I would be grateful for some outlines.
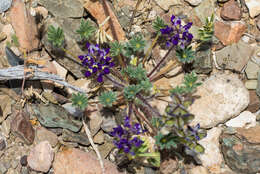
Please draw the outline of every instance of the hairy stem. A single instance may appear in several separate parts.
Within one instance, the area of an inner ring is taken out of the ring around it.
[[[145,121],[148,126],[149,126],[152,131],[151,133],[154,134],[156,133],[156,129],[155,129],[147,118],[139,112],[137,107],[134,105],[133,108],[134,111],[136,116],[138,116],[140,119]]]
[[[107,75],[104,75],[107,79],[111,81],[114,85],[120,88],[124,88],[124,85],[121,84],[115,80],[111,77]]]
[[[149,78],[160,66],[167,57],[172,50],[174,46],[175,45],[171,46],[171,47],[165,55],[160,61],[153,69],[148,75]]]
[[[142,101],[153,113],[160,117],[161,117],[161,114],[156,110],[148,103],[144,97],[139,94],[137,94],[136,97]]]
[[[155,38],[147,51],[144,58],[142,62],[144,68],[145,66],[145,62],[150,54],[152,50],[152,49],[155,45],[156,44],[158,39],[160,35],[160,33],[158,32]]]

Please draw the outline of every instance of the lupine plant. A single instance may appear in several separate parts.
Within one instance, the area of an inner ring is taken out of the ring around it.
[[[125,153],[128,158],[132,160],[139,158],[145,158],[148,162],[154,166],[159,167],[160,163],[160,152],[166,149],[176,149],[180,147],[184,147],[197,153],[201,153],[205,150],[196,142],[205,136],[205,132],[200,129],[199,123],[193,127],[189,125],[194,116],[188,111],[188,107],[193,103],[194,99],[192,94],[200,84],[197,81],[197,77],[194,72],[185,75],[183,85],[177,87],[169,91],[173,101],[169,103],[165,110],[165,114],[160,114],[158,110],[151,106],[152,105],[148,102],[157,96],[158,91],[155,92],[155,87],[153,84],[156,74],[160,74],[160,68],[172,50],[176,49],[176,62],[182,65],[193,63],[195,56],[191,44],[193,36],[189,31],[192,25],[191,21],[186,24],[176,16],[172,15],[170,27],[163,22],[158,16],[153,24],[156,36],[145,54],[144,49],[147,43],[140,34],[135,35],[127,42],[112,42],[108,44],[95,44],[90,41],[86,43],[87,53],[83,55],[79,55],[78,59],[82,62],[82,66],[86,68],[85,76],[96,81],[101,85],[106,81],[113,84],[113,88],[101,93],[98,98],[100,103],[105,107],[114,107],[122,105],[126,106],[124,111],[125,115],[124,122],[114,128],[110,135],[114,138],[115,147],[118,148],[120,153]],[[148,74],[145,68],[145,64],[153,48],[157,42],[159,37],[164,37],[166,41],[164,44],[168,50],[164,57],[159,61]],[[63,34],[59,28],[50,27],[48,32],[49,40],[55,46],[61,46],[64,39]],[[82,21],[80,29],[76,32],[84,39],[88,39],[94,31],[89,23]],[[83,109],[87,104],[87,96],[78,95],[73,95],[72,101],[77,105],[81,104]],[[151,143],[145,137],[150,136],[155,136],[155,142],[153,150],[150,149]],[[206,38],[207,33],[212,33],[205,28],[200,32],[202,37]]]

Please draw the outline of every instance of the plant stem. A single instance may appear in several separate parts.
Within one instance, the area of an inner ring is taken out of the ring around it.
[[[115,80],[111,77],[107,75],[104,75],[107,79],[111,81],[114,85],[120,88],[124,88],[124,85],[121,84]]]
[[[123,60],[122,56],[120,54],[117,56],[120,64],[121,64],[122,68],[126,67],[125,62]]]
[[[76,59],[77,61],[77,56],[76,56],[68,50],[62,47],[61,49],[66,53],[70,55]]]
[[[149,127],[151,128],[152,132],[150,133],[155,134],[156,133],[156,129],[153,127],[148,119],[138,111],[137,107],[134,105],[133,108],[134,111],[137,116],[146,122]]]
[[[136,97],[142,101],[151,111],[160,117],[161,117],[161,114],[157,111],[147,102],[145,98],[142,98],[144,97],[139,94],[137,94]]]
[[[171,47],[165,55],[160,61],[153,69],[148,75],[149,78],[160,66],[167,57],[172,50],[174,46],[175,45],[171,46]]]
[[[152,50],[152,49],[155,45],[156,44],[158,39],[160,35],[160,33],[158,32],[155,38],[147,51],[144,58],[142,62],[144,68],[145,66],[145,62],[150,54]]]

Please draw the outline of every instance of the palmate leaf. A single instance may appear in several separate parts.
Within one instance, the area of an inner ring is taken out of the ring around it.
[[[53,25],[49,26],[47,34],[48,35],[48,39],[52,44],[53,46],[57,47],[61,47],[64,42],[65,38],[63,31],[59,26],[57,29],[53,26],[51,26]]]
[[[164,21],[158,16],[157,17],[153,23],[152,25],[154,30],[158,33],[162,33],[159,31],[167,26],[166,25]]]
[[[95,27],[91,25],[90,21],[86,20],[85,22],[82,18],[79,29],[75,31],[77,32],[75,33],[78,33],[80,35],[81,39],[86,39],[86,40],[90,38],[94,33],[96,29],[95,28]]]

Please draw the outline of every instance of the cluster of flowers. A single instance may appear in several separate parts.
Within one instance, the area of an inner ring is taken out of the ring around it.
[[[85,71],[85,76],[88,77],[89,77],[93,74],[97,74],[97,81],[99,82],[103,82],[103,75],[109,74],[110,72],[110,67],[111,69],[114,65],[113,61],[112,63],[112,58],[108,56],[109,52],[110,49],[101,49],[98,44],[95,45],[87,43],[86,45],[88,52],[87,54],[81,55],[77,57],[82,61],[82,63],[87,69],[86,73]]]
[[[169,36],[169,38],[166,44],[168,47],[172,45],[172,44],[176,46],[179,45],[181,49],[183,49],[188,45],[189,45],[193,37],[193,35],[187,31],[191,28],[192,24],[191,22],[187,23],[186,25],[182,26],[181,21],[181,19],[176,17],[173,14],[171,18],[172,27],[169,27],[168,24],[165,28],[161,29],[160,30],[162,34],[165,34]]]
[[[135,155],[134,149],[140,147],[144,142],[140,139],[139,139],[137,135],[138,135],[145,132],[146,131],[142,129],[140,124],[138,123],[136,123],[133,125],[130,124],[130,118],[128,117],[126,117],[124,121],[124,126],[119,125],[118,127],[114,128],[113,127],[113,132],[111,132],[111,136],[115,137],[116,139],[114,142],[115,146],[126,153],[130,153],[131,155]]]

